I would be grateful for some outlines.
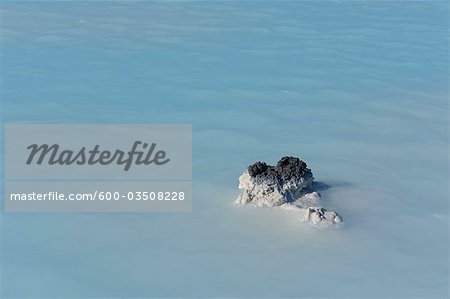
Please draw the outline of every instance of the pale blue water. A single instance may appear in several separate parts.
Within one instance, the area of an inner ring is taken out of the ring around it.
[[[4,123],[193,123],[194,183],[193,213],[181,214],[1,214],[2,275],[1,294],[4,298],[130,297],[256,297],[395,298],[402,297],[443,298],[449,296],[449,204],[448,9],[447,1],[374,1],[216,2],[63,2],[2,2],[1,58],[2,118]],[[247,165],[261,159],[272,163],[285,154],[302,157],[312,169],[316,179],[332,186],[324,194],[324,205],[341,213],[346,223],[341,230],[317,230],[308,228],[279,213],[265,209],[237,209],[230,204],[238,194],[237,178]]]

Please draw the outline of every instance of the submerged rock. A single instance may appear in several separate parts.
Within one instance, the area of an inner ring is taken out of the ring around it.
[[[342,222],[342,217],[335,212],[328,211],[320,205],[320,194],[313,189],[313,176],[311,171],[305,162],[295,157],[283,157],[274,167],[263,162],[257,162],[246,169],[239,179],[239,189],[243,190],[234,203],[240,205],[248,205],[263,207],[279,207],[290,212],[295,214],[301,222],[308,222],[315,225],[322,225],[337,224]]]

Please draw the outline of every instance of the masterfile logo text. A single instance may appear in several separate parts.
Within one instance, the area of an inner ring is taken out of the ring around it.
[[[34,162],[40,166],[46,160],[46,164],[53,165],[57,164],[62,165],[70,165],[74,164],[81,165],[107,165],[115,162],[119,165],[124,165],[124,170],[128,171],[133,163],[137,165],[163,165],[171,161],[166,156],[166,151],[162,150],[155,151],[156,143],[149,144],[141,141],[135,141],[130,151],[127,152],[117,149],[113,151],[105,150],[100,150],[100,145],[96,144],[93,149],[88,150],[83,146],[79,151],[65,150],[60,150],[60,146],[57,144],[50,145],[46,144],[39,145],[33,144],[26,148],[30,150],[30,154],[26,162],[29,165]]]

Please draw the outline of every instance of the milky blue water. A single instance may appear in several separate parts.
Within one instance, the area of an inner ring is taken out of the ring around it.
[[[1,295],[5,298],[81,298],[218,297],[397,298],[401,297],[444,298],[449,295],[449,210],[448,3],[444,1],[313,1],[213,2],[2,2],[1,7],[1,95],[3,123],[188,123],[193,125],[193,176],[194,196],[192,213],[94,214],[1,214]],[[344,216],[345,227],[335,230],[319,230],[305,226],[279,211],[233,207],[238,177],[247,165],[261,159],[274,164],[283,155],[297,155],[306,161],[318,180],[331,186],[323,194],[324,205]]]

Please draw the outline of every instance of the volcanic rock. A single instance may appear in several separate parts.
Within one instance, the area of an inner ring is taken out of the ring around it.
[[[320,195],[313,187],[313,182],[314,178],[312,173],[305,162],[295,157],[282,157],[274,167],[263,162],[256,162],[255,164],[248,166],[239,179],[239,189],[243,190],[235,201],[235,204],[256,206],[263,207],[279,207],[296,215],[299,220],[303,222],[308,222],[315,225],[329,225],[341,223],[343,218],[335,212],[328,211],[321,206],[320,201]]]

